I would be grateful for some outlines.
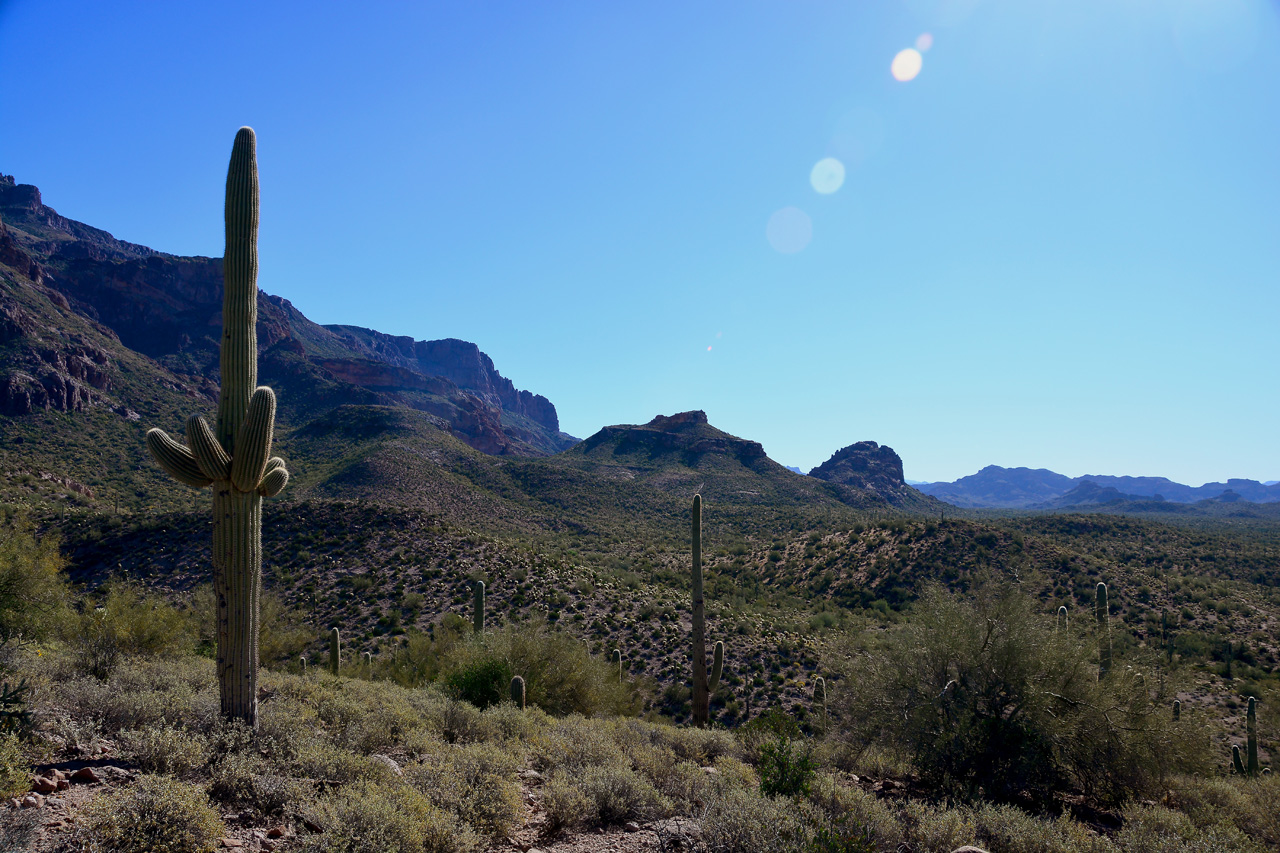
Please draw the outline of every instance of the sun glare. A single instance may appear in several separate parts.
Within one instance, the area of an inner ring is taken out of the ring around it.
[[[921,53],[926,52],[933,46],[933,37],[930,33],[926,32],[920,35],[916,40],[915,45],[916,49]]]
[[[894,78],[899,81],[906,82],[914,79],[920,72],[922,65],[922,55],[916,48],[908,48],[899,52],[894,58],[891,65],[891,71]]]
[[[830,194],[836,192],[842,185],[845,179],[845,167],[841,161],[833,157],[828,157],[817,162],[811,171],[810,182],[814,190],[821,194]]]

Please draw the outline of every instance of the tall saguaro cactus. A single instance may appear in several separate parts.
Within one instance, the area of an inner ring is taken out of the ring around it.
[[[274,393],[268,387],[257,387],[257,352],[256,348],[258,193],[255,134],[251,128],[242,127],[236,135],[227,176],[225,210],[224,294],[220,362],[220,391],[216,428],[212,430],[202,416],[193,416],[186,422],[186,444],[179,443],[158,428],[147,432],[147,446],[156,461],[177,481],[196,489],[213,486],[213,583],[217,606],[217,667],[222,715],[257,726],[257,701],[262,498],[274,496],[284,488],[289,476],[282,459],[270,456],[276,404]]]
[[[340,670],[341,656],[341,638],[339,629],[336,627],[332,627],[329,637],[329,669],[332,675],[337,676]]]
[[[1247,761],[1246,771],[1249,776],[1256,776],[1259,772],[1259,765],[1257,735],[1256,701],[1255,697],[1249,697],[1248,701],[1246,721],[1246,735],[1247,739],[1246,750]]]
[[[475,634],[482,634],[484,630],[486,585],[484,581],[478,579],[473,586],[473,629]]]
[[[693,606],[692,621],[693,646],[692,650],[693,674],[692,694],[694,723],[702,728],[708,724],[710,696],[719,684],[722,671],[724,650],[723,643],[718,641],[714,646],[712,674],[708,677],[706,665],[705,608],[701,552],[701,496],[695,494],[692,505],[692,561],[693,583],[692,602]]]
[[[1096,603],[1095,610],[1099,648],[1099,679],[1105,678],[1112,668],[1112,645],[1109,627],[1109,615],[1108,590],[1105,583],[1099,582],[1096,588]]]

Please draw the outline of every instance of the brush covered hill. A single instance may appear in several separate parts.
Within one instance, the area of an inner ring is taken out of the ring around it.
[[[178,434],[187,415],[210,410],[216,405],[222,289],[222,259],[174,256],[117,239],[106,232],[64,217],[43,203],[39,189],[0,174],[0,414],[6,431],[27,443],[21,454],[0,447],[0,470],[18,476],[70,481],[113,503],[136,504],[139,491],[164,503],[174,492],[157,492],[140,454],[144,430],[155,425]],[[401,407],[423,412],[465,444],[494,455],[544,456],[566,448],[577,440],[560,431],[555,407],[545,397],[515,388],[475,344],[457,340],[416,341],[349,326],[324,327],[312,322],[285,299],[258,292],[259,377],[279,391],[281,428],[301,425],[343,404]],[[76,458],[97,455],[103,464]]]

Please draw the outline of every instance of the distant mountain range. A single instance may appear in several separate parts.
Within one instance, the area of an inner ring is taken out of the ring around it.
[[[986,508],[1056,509],[1113,504],[1129,501],[1148,502],[1197,503],[1203,501],[1269,503],[1280,501],[1280,484],[1273,480],[1267,483],[1246,479],[1230,479],[1223,483],[1208,483],[1198,486],[1180,484],[1163,477],[1147,477],[1088,475],[1072,478],[1046,469],[1008,468],[993,465],[953,482],[920,483],[914,486],[917,490],[959,507]]]

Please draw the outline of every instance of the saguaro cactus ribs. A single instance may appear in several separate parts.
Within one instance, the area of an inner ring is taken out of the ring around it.
[[[258,187],[254,130],[243,126],[236,135],[226,182],[223,322],[220,361],[221,382],[216,430],[197,414],[186,422],[186,445],[178,442],[158,428],[147,432],[147,446],[156,461],[176,480],[197,489],[213,485],[213,582],[217,606],[217,667],[222,715],[256,726],[261,562],[261,499],[279,494],[289,478],[282,458],[270,456],[276,403],[272,389],[257,386],[257,354],[256,350]]]

